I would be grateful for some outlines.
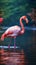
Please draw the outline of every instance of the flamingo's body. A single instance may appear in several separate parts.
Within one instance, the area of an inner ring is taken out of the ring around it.
[[[9,28],[5,31],[5,35],[7,33],[8,34],[10,34],[6,36],[9,36],[14,37],[18,35],[18,34],[21,30],[22,29],[18,26],[16,25],[14,26],[13,26]]]
[[[27,24],[28,22],[28,20],[26,16],[22,16],[20,19],[20,23],[21,27],[16,25],[14,26],[9,27],[2,35],[1,38],[1,40],[4,40],[5,37],[13,37],[14,38],[19,35],[24,33],[25,29],[24,31],[24,26],[22,22],[22,19],[26,21]]]

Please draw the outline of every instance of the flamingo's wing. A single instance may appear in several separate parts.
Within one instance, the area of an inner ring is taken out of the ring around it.
[[[21,28],[18,26],[12,26],[14,27],[10,27],[6,32],[10,31],[12,34],[10,34],[7,36],[17,36],[19,32],[20,30],[21,32]],[[13,32],[14,33],[12,33],[12,32]]]

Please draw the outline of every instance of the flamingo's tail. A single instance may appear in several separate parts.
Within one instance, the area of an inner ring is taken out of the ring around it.
[[[4,40],[4,34],[2,34],[1,39],[3,42]]]

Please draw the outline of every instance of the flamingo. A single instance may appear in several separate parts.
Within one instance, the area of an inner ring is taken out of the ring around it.
[[[16,38],[18,35],[21,35],[24,34],[25,31],[25,29],[24,29],[24,25],[23,25],[22,20],[25,20],[26,23],[28,23],[28,19],[27,19],[27,16],[22,16],[22,17],[20,17],[20,26],[17,25],[9,27],[4,33],[2,34],[1,39],[3,42],[4,38],[6,38],[6,37],[11,37],[14,38],[14,48],[17,48],[15,46],[16,41],[15,42]],[[9,48],[10,48],[10,45],[9,45]],[[21,27],[20,27],[21,26]]]

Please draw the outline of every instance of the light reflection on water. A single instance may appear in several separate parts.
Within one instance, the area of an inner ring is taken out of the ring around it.
[[[1,49],[0,51],[2,52],[0,52],[1,54],[0,64],[11,65],[24,65],[28,62],[25,62],[25,55],[23,49],[21,50],[15,49],[17,50],[13,51]],[[14,49],[13,48],[13,50],[14,50]]]
[[[1,50],[2,48],[3,47],[4,49],[8,49],[8,46],[4,46],[0,46]],[[10,46],[10,48],[14,48],[14,46]],[[20,47],[16,46],[16,49]]]
[[[35,27],[25,26],[25,29],[30,30],[36,30],[36,25]],[[0,28],[4,30],[5,29],[10,28],[8,27],[2,26],[4,27],[0,27]]]

